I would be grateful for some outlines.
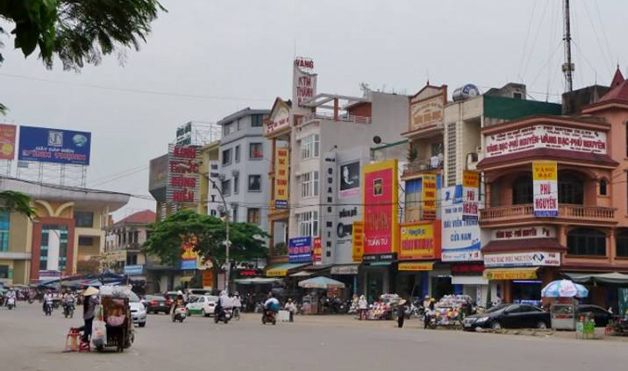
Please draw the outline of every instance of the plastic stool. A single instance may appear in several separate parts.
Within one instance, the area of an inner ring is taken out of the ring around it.
[[[88,342],[83,342],[81,339],[78,351],[79,353],[86,352],[91,352],[90,344],[88,340]]]
[[[75,352],[80,351],[81,335],[80,331],[76,328],[71,328],[69,333],[66,336],[66,341],[65,348],[64,352]]]

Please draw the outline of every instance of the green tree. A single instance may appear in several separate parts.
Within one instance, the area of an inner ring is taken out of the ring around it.
[[[0,209],[5,210],[11,212],[16,212],[24,215],[33,220],[36,216],[36,209],[31,206],[32,202],[32,198],[28,195],[19,192],[11,191],[0,191]]]
[[[152,225],[150,237],[144,244],[145,252],[159,258],[163,264],[178,264],[181,258],[183,243],[191,243],[194,247],[194,251],[205,261],[209,260],[213,263],[214,274],[218,273],[226,261],[225,241],[226,237],[225,222],[218,218],[206,215],[201,215],[192,210],[183,210],[170,216],[163,221],[158,221]],[[237,223],[229,222],[230,234],[230,259],[232,263],[238,263],[267,256],[266,239],[270,236],[256,225],[247,223]]]
[[[138,50],[141,42],[145,42],[151,30],[151,22],[155,20],[160,11],[166,11],[157,0],[0,0],[0,19],[7,22],[11,29],[9,33],[0,26],[0,34],[13,39],[13,45],[27,57],[37,51],[46,67],[51,69],[55,57],[59,58],[65,70],[78,70],[86,64],[99,65],[103,56],[131,48]],[[0,104],[0,114],[7,108]],[[4,60],[0,52],[0,63]]]

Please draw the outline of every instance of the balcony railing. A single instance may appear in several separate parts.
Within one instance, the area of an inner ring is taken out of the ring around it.
[[[340,114],[336,119],[333,114],[325,113],[311,113],[302,117],[299,124],[303,124],[309,121],[316,120],[323,120],[345,122],[363,124],[370,124],[373,120],[369,117],[357,116],[346,114]]]
[[[420,160],[414,160],[406,164],[404,168],[403,174],[404,176],[410,174],[426,171],[434,171],[443,169],[443,161],[436,157],[434,159]]]
[[[559,218],[567,219],[582,220],[612,221],[615,216],[615,208],[590,206],[572,205],[559,205]],[[502,221],[512,219],[521,219],[530,217],[534,217],[534,208],[532,204],[525,204],[521,205],[515,205],[495,207],[490,207],[481,211],[481,222],[487,222]]]

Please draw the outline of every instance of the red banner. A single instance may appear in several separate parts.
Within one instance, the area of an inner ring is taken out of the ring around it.
[[[16,135],[17,129],[15,125],[4,124],[0,124],[0,160],[13,160],[15,156],[15,149]]]
[[[380,163],[372,164],[364,166],[363,184],[364,200],[364,255],[387,254],[393,253],[397,251],[397,213],[398,207],[397,203],[398,195],[397,160]]]

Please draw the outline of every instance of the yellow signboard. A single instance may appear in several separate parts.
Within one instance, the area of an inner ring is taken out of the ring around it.
[[[364,251],[364,222],[358,221],[353,222],[352,243],[352,258],[353,262],[362,262]]]
[[[415,260],[440,259],[441,241],[441,233],[440,222],[436,221],[421,222],[402,224],[400,230],[400,241],[399,260]]]
[[[398,268],[399,271],[432,271],[433,269],[433,262],[406,262],[404,263],[399,263]]]
[[[422,192],[423,214],[423,220],[436,220],[436,198],[437,194],[436,175],[434,174],[424,174],[422,180]]]
[[[288,270],[286,269],[271,269],[266,272],[266,276],[269,277],[283,277],[287,276]]]
[[[275,179],[274,202],[275,209],[288,209],[289,185],[289,149],[284,147],[277,147],[275,151]]]
[[[474,171],[469,171],[465,170],[464,172],[463,170],[463,187],[466,188],[479,188],[479,173]]]
[[[485,269],[483,275],[485,279],[490,280],[534,280],[538,278],[537,273],[537,268],[519,268],[517,269]]]
[[[557,162],[553,161],[533,161],[533,180],[557,180]]]

